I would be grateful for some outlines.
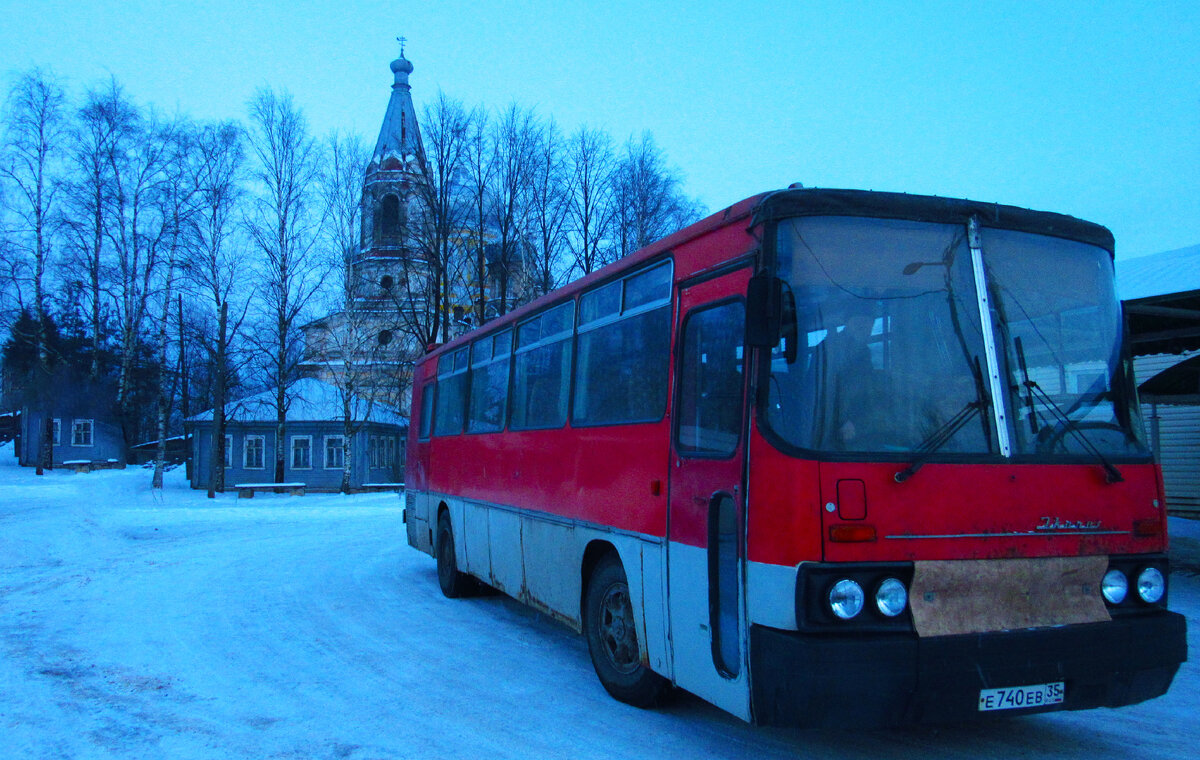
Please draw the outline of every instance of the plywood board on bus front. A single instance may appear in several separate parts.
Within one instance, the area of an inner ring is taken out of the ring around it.
[[[1083,557],[915,562],[913,582],[910,591],[910,603],[914,625],[919,636],[926,637],[1043,627],[1106,621],[1111,620],[1100,593],[1100,582],[1107,568],[1107,557]]]

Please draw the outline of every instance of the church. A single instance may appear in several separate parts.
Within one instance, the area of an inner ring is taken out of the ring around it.
[[[301,369],[302,375],[338,384],[407,414],[413,362],[428,348],[417,336],[425,333],[436,311],[443,311],[438,321],[450,326],[439,334],[455,336],[474,326],[474,299],[479,290],[470,264],[458,268],[464,273],[451,285],[449,303],[437,304],[434,274],[426,262],[422,240],[425,200],[431,197],[430,172],[408,80],[414,68],[401,47],[400,56],[389,65],[394,79],[378,137],[363,176],[360,243],[356,250],[346,252],[348,284],[345,308],[304,325],[305,352]],[[522,254],[501,261],[500,246],[490,241],[486,232],[482,245],[485,262],[485,313],[489,318],[528,300],[521,278],[525,268]],[[457,255],[474,261],[480,243],[465,230],[456,238],[461,249]],[[474,203],[468,187],[450,188],[467,205]],[[502,291],[505,297],[502,309],[495,301]],[[494,272],[504,270],[503,287]],[[520,252],[529,246],[517,245]]]
[[[408,79],[414,68],[401,49],[400,57],[390,63],[394,83],[379,135],[365,171],[362,190],[360,246],[347,253],[347,302],[343,309],[304,325],[305,350],[301,374],[352,388],[355,393],[372,398],[391,408],[407,410],[412,362],[424,348],[409,338],[405,322],[414,299],[428,292],[427,272],[411,220],[419,218],[420,190],[425,178],[425,157]]]

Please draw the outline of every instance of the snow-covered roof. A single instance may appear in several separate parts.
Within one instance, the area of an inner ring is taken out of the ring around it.
[[[288,396],[291,400],[287,415],[289,422],[338,421],[343,419],[340,390],[334,385],[310,378],[295,381],[288,389]],[[274,422],[276,418],[275,399],[275,390],[271,389],[225,405],[227,420],[241,422]],[[351,412],[356,419],[369,418],[372,422],[405,426],[409,421],[394,409],[377,402],[369,404],[361,399],[355,399]],[[210,409],[189,418],[189,421],[199,422],[212,421],[214,411]]]
[[[1118,294],[1121,300],[1133,300],[1155,296],[1200,290],[1200,244],[1170,251],[1129,259],[1118,259],[1115,265]]]

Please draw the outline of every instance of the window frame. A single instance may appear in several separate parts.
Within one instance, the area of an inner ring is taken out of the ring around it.
[[[516,337],[514,328],[510,325],[470,342],[469,377],[467,385],[464,429],[467,434],[479,434],[498,433],[506,430],[509,422],[508,409],[511,392],[513,358],[514,354],[513,345]],[[501,419],[497,427],[479,427],[475,416],[476,386],[476,372],[486,376],[486,369],[502,362],[506,364],[503,387],[504,396],[500,404]],[[507,336],[507,348],[501,356],[496,352],[501,336]],[[475,357],[477,347],[483,349],[486,345],[487,356]]]
[[[578,303],[574,297],[552,305],[517,323],[514,328],[514,337],[510,371],[510,382],[507,417],[508,429],[516,431],[561,429],[570,422],[574,382],[576,325],[578,317]],[[549,425],[513,425],[515,407],[517,400],[517,370],[520,357],[560,343],[566,344],[567,365],[564,378],[560,378],[560,386],[565,379],[565,410],[561,423]],[[538,325],[538,337],[527,344],[520,344],[520,331],[526,326],[542,320],[549,314],[570,305],[570,316],[565,329],[548,335],[543,334],[542,325]]]
[[[312,457],[312,440],[313,436],[309,434],[303,435],[294,435],[290,436],[289,445],[290,456],[289,457],[289,469],[294,470],[313,470]],[[296,454],[298,450],[297,443],[302,440],[307,442],[306,448],[308,461],[307,465],[299,466],[296,463]]]
[[[379,460],[380,436],[373,434],[368,435],[367,456],[367,465],[368,469],[379,469]]]
[[[439,369],[436,382],[437,394],[434,403],[434,411],[431,432],[432,437],[445,437],[461,435],[466,430],[469,394],[470,366],[470,345],[466,345],[441,356],[438,361]],[[442,416],[438,411],[445,385],[452,380],[456,381],[462,376],[462,389],[457,398],[461,423],[454,431],[439,432],[438,424]],[[449,364],[449,368],[443,369],[443,363]]]
[[[94,447],[95,443],[94,424],[94,418],[75,418],[72,422],[72,441],[71,445],[75,447]],[[86,436],[80,434],[86,432]],[[86,440],[80,440],[86,437]]]
[[[343,470],[345,466],[346,456],[346,436],[340,433],[338,434],[327,434],[323,436],[323,469],[331,470]],[[335,452],[340,450],[341,463],[331,465],[330,462],[331,453]],[[333,441],[340,439],[340,445],[337,446],[333,445]]]
[[[689,310],[684,317],[676,336],[678,344],[678,362],[675,369],[672,432],[672,444],[679,457],[689,459],[707,459],[723,461],[735,456],[742,449],[746,426],[746,411],[748,404],[746,389],[749,353],[744,338],[741,344],[742,359],[741,415],[736,431],[737,437],[731,450],[721,452],[714,450],[686,449],[681,446],[680,429],[683,421],[681,411],[684,392],[683,382],[687,332],[694,318],[703,315],[712,310],[735,304],[742,304],[742,333],[744,337],[746,317],[746,300],[742,295],[723,298],[696,306]]]
[[[248,470],[265,470],[266,466],[266,451],[265,444],[266,438],[265,434],[247,434],[243,436],[242,468]],[[259,451],[260,463],[256,466],[249,463],[249,455],[252,441],[257,441],[259,444]]]
[[[421,404],[419,412],[420,416],[418,422],[418,441],[423,442],[429,441],[433,435],[435,411],[436,407],[435,403],[436,379],[427,382],[422,386],[421,395]]]
[[[572,427],[602,427],[635,424],[659,423],[666,417],[670,404],[671,365],[673,361],[671,347],[674,325],[675,266],[673,257],[667,256],[648,263],[580,293],[576,310],[576,326],[573,343],[572,374],[568,419]],[[588,421],[579,419],[577,409],[580,392],[580,358],[582,338],[588,333],[648,314],[661,309],[667,310],[667,351],[660,359],[666,369],[662,391],[661,410],[656,416],[612,421]],[[631,281],[660,267],[667,270],[666,294],[627,308],[628,286]],[[601,292],[615,284],[621,285],[617,311],[596,316],[584,322],[584,301],[589,295]]]

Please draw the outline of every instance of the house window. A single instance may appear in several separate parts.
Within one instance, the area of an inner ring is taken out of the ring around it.
[[[311,469],[312,465],[311,449],[312,445],[312,441],[311,436],[293,436],[291,439],[291,469]]]
[[[93,425],[94,421],[91,419],[77,419],[73,421],[72,436],[72,446],[93,446]]]
[[[246,469],[264,469],[265,451],[265,437],[261,435],[247,435],[244,440],[243,459],[243,467]]]
[[[61,419],[55,418],[53,420],[52,445],[61,445]]]
[[[345,439],[343,435],[325,436],[325,468],[330,469],[340,469],[344,467],[345,459]]]
[[[377,470],[380,466],[381,457],[380,450],[380,437],[373,435],[369,437],[368,446],[368,458],[369,468]]]
[[[224,438],[223,465],[224,468],[229,469],[233,466],[233,434],[225,434]]]
[[[396,441],[394,437],[388,436],[383,439],[385,444],[384,459],[382,463],[383,467],[392,468],[395,464],[395,455]]]

